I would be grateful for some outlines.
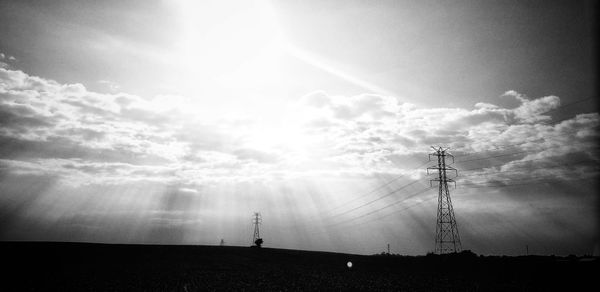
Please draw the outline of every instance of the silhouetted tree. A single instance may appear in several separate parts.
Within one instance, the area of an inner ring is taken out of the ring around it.
[[[263,239],[262,238],[258,238],[254,243],[255,243],[255,246],[260,248],[263,243]]]

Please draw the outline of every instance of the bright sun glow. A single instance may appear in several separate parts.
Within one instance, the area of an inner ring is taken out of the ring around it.
[[[196,85],[198,81],[208,79],[222,86],[247,88],[253,86],[260,86],[267,82],[276,82],[280,75],[278,73],[279,63],[285,43],[283,35],[272,8],[264,1],[246,1],[241,3],[231,3],[227,1],[208,1],[176,0],[181,17],[181,36],[177,48],[177,60],[183,71],[181,75],[189,79],[186,83]]]
[[[181,33],[175,52],[175,57],[179,72],[172,75],[179,87],[185,88],[190,100],[182,103],[188,112],[205,113],[207,107],[221,106],[222,111],[215,111],[229,116],[250,115],[259,120],[260,125],[253,130],[245,130],[247,147],[264,151],[285,151],[294,155],[296,162],[305,159],[320,139],[303,131],[302,121],[308,120],[306,114],[295,111],[293,103],[279,95],[286,92],[285,85],[302,80],[304,76],[298,76],[282,70],[291,60],[298,61],[313,69],[317,69],[346,82],[374,93],[393,95],[391,92],[342,69],[332,61],[296,46],[286,36],[278,20],[276,12],[270,4],[263,0],[257,0],[232,3],[228,1],[208,1],[174,0],[180,17]]]
[[[182,82],[186,86],[196,88],[201,86],[202,90],[198,95],[205,94],[215,97],[227,93],[237,95],[236,99],[244,98],[253,100],[259,110],[254,112],[249,108],[242,108],[244,113],[260,117],[260,126],[246,132],[248,135],[245,146],[264,151],[287,150],[301,156],[312,140],[303,133],[299,124],[295,121],[286,117],[285,103],[272,104],[269,90],[283,83],[281,71],[283,58],[289,57],[287,41],[272,7],[265,0],[247,1],[241,5],[217,1],[204,2],[187,0],[176,0],[181,19],[182,33],[177,49],[177,57],[182,73],[177,75],[187,79]],[[191,110],[201,112],[206,102],[192,102],[197,107]],[[199,84],[199,80],[211,82],[211,85]]]
[[[309,149],[317,144],[318,140],[318,136],[312,136],[304,132],[300,123],[296,123],[292,121],[283,120],[275,124],[269,123],[256,128],[251,132],[246,146],[263,151],[285,153],[287,157],[291,158],[296,162],[300,162],[309,156]]]

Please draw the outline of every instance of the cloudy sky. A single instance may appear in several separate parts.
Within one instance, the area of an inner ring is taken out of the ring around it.
[[[523,254],[527,245],[531,254],[591,254],[600,252],[597,218],[599,116],[595,88],[595,17],[590,1],[194,1],[188,0],[76,1],[1,0],[0,5],[0,240],[45,240],[125,243],[216,244],[222,239],[230,245],[249,245],[252,237],[251,214],[262,212],[264,246],[372,254],[382,252],[389,242],[393,253],[423,254],[434,249],[437,187],[430,187],[426,171],[431,146],[450,147],[459,175],[451,191],[463,247],[482,254]]]

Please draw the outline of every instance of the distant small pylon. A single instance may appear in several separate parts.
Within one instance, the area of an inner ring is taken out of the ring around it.
[[[260,233],[259,226],[262,222],[262,218],[260,213],[255,211],[253,219],[254,229],[253,242],[253,246],[258,247],[260,248],[263,243],[263,239],[261,238],[260,237]]]

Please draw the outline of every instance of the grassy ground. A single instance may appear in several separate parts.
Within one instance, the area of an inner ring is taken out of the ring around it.
[[[595,273],[600,263],[599,259],[583,260],[578,258],[544,257],[484,257],[468,254],[449,256],[366,256],[332,253],[262,248],[203,246],[117,245],[74,243],[54,243],[2,242],[0,246],[2,261],[5,268],[3,284],[10,291],[200,291],[312,291],[316,290],[407,291],[540,291],[556,290],[587,291],[596,286]],[[348,260],[353,263],[352,269],[347,267]]]

